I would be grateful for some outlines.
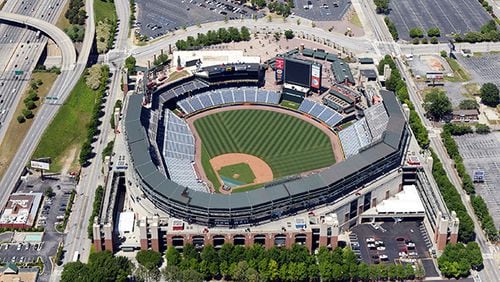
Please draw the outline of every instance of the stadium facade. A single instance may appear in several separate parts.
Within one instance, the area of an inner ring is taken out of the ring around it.
[[[374,207],[381,201],[402,190],[406,154],[410,138],[410,131],[399,103],[392,92],[380,90],[384,105],[378,108],[386,113],[385,130],[377,133],[377,138],[357,149],[347,159],[317,173],[301,177],[297,176],[269,183],[263,188],[246,192],[227,195],[205,192],[188,188],[172,181],[162,159],[158,145],[160,126],[150,120],[162,120],[161,114],[169,107],[174,107],[182,100],[200,93],[229,87],[252,86],[262,86],[263,72],[259,64],[236,64],[205,68],[198,75],[167,86],[152,94],[152,108],[143,107],[144,94],[129,95],[123,124],[133,173],[134,184],[142,192],[141,196],[148,200],[167,217],[161,220],[157,212],[153,217],[139,219],[139,227],[141,236],[140,248],[160,250],[166,245],[183,246],[186,242],[197,245],[212,244],[219,246],[225,241],[247,245],[259,242],[267,247],[275,245],[290,246],[294,243],[303,243],[311,250],[319,246],[337,247],[339,229],[358,223],[358,218],[363,211]],[[94,224],[94,244],[96,250],[113,249],[111,226]],[[436,240],[447,240],[450,228],[448,222],[456,222],[454,218],[445,218],[440,214],[433,217],[446,223],[442,224],[433,220],[430,224],[439,236]],[[307,220],[303,217],[295,217],[294,224],[288,221],[286,225],[273,224],[304,213],[312,214],[323,209],[320,216]],[[312,115],[319,122],[328,125],[325,121]],[[458,223],[451,232],[456,235]],[[260,226],[266,226],[267,231],[262,231]],[[235,101],[231,104],[247,103]],[[420,218],[424,215],[414,215]]]

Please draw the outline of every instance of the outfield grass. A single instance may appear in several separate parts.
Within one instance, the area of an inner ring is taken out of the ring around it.
[[[248,164],[246,163],[239,163],[237,164],[229,165],[221,168],[218,172],[221,177],[224,177],[235,180],[242,183],[247,184],[253,183],[256,177],[255,176],[252,170]],[[239,175],[236,178],[235,175]]]
[[[202,147],[201,154],[201,163],[208,179],[213,185],[214,188],[216,192],[219,192],[219,188],[221,184],[215,172],[210,163],[210,159],[211,159],[208,153],[204,147]]]
[[[94,105],[98,92],[90,89],[86,86],[84,76],[82,76],[77,83],[64,104],[61,107],[56,115],[43,135],[33,155],[33,158],[48,157],[52,157],[51,171],[60,171],[65,163],[74,163],[80,154],[69,154],[73,150],[80,150],[82,143],[86,140],[87,132],[87,125],[90,121]]]
[[[246,153],[263,159],[272,169],[274,178],[278,178],[299,173],[329,166],[334,164],[335,160],[330,141],[327,135],[316,127],[304,121],[285,114],[263,110],[235,110],[213,114],[195,121],[194,125],[202,141],[202,146],[205,153],[203,165],[208,177],[210,173],[210,166],[207,160],[219,155],[230,153]]]

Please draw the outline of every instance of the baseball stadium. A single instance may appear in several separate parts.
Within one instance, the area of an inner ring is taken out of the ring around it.
[[[173,217],[208,227],[221,226],[233,227],[255,225],[334,202],[384,175],[401,167],[405,154],[409,133],[401,108],[393,93],[381,90],[382,102],[365,110],[365,117],[344,129],[337,126],[344,122],[344,115],[322,103],[308,98],[303,98],[296,110],[279,106],[284,92],[264,88],[264,65],[257,63],[232,63],[213,66],[199,67],[193,75],[176,81],[158,89],[146,86],[143,94],[133,94],[128,97],[124,121],[126,139],[135,176],[135,180],[145,196],[159,209]],[[284,72],[291,73],[293,68]]]

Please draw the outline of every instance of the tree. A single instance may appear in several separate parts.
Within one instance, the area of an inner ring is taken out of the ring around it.
[[[479,109],[479,105],[476,100],[472,99],[465,99],[467,100],[462,100],[459,105],[459,108],[465,110],[475,109]]]
[[[241,38],[243,41],[249,41],[251,39],[251,35],[249,29],[247,27],[243,26],[240,28],[240,32]]]
[[[93,90],[97,90],[100,87],[101,83],[102,73],[102,69],[100,64],[96,64],[94,65],[88,69],[88,73],[86,77],[86,84],[89,88]]]
[[[182,275],[182,271],[176,266],[172,265],[168,265],[163,269],[161,270],[161,274],[166,281],[181,281]]]
[[[486,83],[484,84],[483,84],[480,90],[480,94],[481,102],[486,105],[493,107],[496,107],[500,102],[500,96],[498,87],[495,84],[491,83]]]
[[[376,12],[380,14],[382,13],[386,13],[388,11],[389,5],[389,0],[374,0],[374,2],[376,6]]]
[[[435,37],[431,37],[430,39],[430,43],[433,44],[438,44],[439,42],[437,38]]]
[[[419,38],[423,37],[424,33],[422,29],[417,27],[415,28],[413,28],[409,30],[409,34],[411,38]]]
[[[17,115],[17,119],[18,123],[24,123],[26,120],[24,116],[23,115],[19,115],[18,117]]]
[[[79,281],[83,281],[88,280],[89,272],[88,266],[79,261],[75,262],[71,262],[64,265],[64,267],[63,271],[61,275],[61,280],[62,282],[69,281],[67,282]]]
[[[487,134],[491,132],[490,127],[488,125],[482,124],[477,124],[475,127],[476,133],[481,134]]]
[[[447,115],[452,112],[452,105],[450,101],[445,92],[438,89],[434,89],[424,97],[424,107],[427,112],[427,114],[431,116],[434,120],[440,120]]]
[[[168,248],[165,256],[166,256],[167,265],[172,266],[178,266],[180,263],[182,259],[180,254],[176,248],[172,246],[169,246]]]
[[[27,119],[30,119],[34,117],[34,115],[32,111],[27,109],[23,109],[22,111],[22,115]]]
[[[161,265],[162,261],[162,257],[160,253],[155,251],[149,250],[141,250],[136,254],[136,258],[137,262],[146,268],[148,270],[156,269]]]
[[[135,280],[139,282],[151,282],[160,281],[161,275],[162,275],[159,269],[158,268],[148,269],[144,266],[140,265],[135,269],[134,274]]]
[[[132,274],[132,264],[127,258],[120,256],[114,256],[110,251],[105,251],[101,252],[97,252],[90,255],[88,264],[84,264],[80,262],[73,262],[65,265],[62,273],[61,280],[63,282],[86,281],[126,281],[128,275]]]
[[[25,105],[28,110],[32,110],[36,108],[36,104],[32,101],[28,101]]]
[[[294,36],[294,32],[291,30],[286,30],[284,33],[285,38],[288,39],[292,39]]]
[[[79,161],[80,165],[85,165],[90,158],[92,153],[92,147],[89,141],[85,141],[82,146],[79,157]]]
[[[130,74],[135,72],[136,62],[136,61],[135,57],[131,55],[132,56],[127,57],[125,61],[125,67],[127,68],[127,72]]]
[[[440,32],[439,28],[435,27],[431,28],[429,28],[427,32],[428,37],[440,37]]]

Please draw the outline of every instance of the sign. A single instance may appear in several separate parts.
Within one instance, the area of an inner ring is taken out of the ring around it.
[[[23,75],[24,73],[24,71],[20,70],[15,70],[15,75]]]
[[[321,86],[321,66],[319,65],[314,64],[313,66],[312,64],[311,75],[311,85],[309,85],[313,88],[319,89]]]
[[[35,169],[48,170],[50,169],[50,164],[47,162],[37,161],[33,161],[32,159],[31,163],[31,167]]]
[[[280,57],[277,57],[275,63],[276,70],[275,73],[275,80],[279,82],[283,81],[284,60],[284,58]]]
[[[429,79],[435,79],[439,80],[444,78],[444,76],[442,72],[427,72],[426,74],[426,78]]]

